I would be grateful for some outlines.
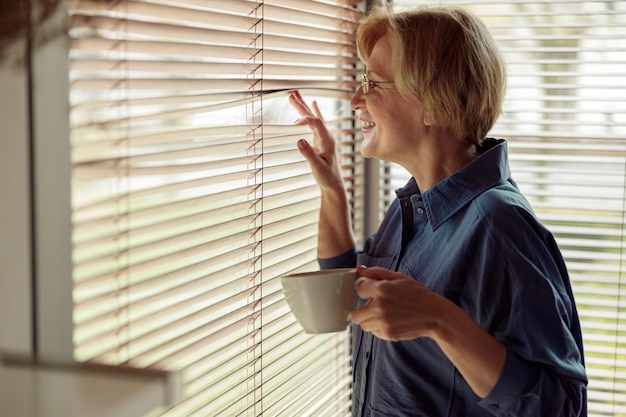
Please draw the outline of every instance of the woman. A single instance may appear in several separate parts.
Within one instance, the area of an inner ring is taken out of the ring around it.
[[[426,8],[395,14],[376,8],[361,25],[356,38],[360,56],[368,69],[350,105],[360,113],[364,140],[361,146],[362,155],[398,163],[410,172],[413,178],[401,189],[376,234],[367,239],[363,249],[357,252],[349,218],[349,208],[332,139],[314,102],[312,111],[296,91],[289,98],[302,117],[297,123],[310,126],[314,132],[314,146],[301,139],[297,147],[310,164],[321,191],[318,254],[322,268],[358,266],[359,275],[366,278],[356,289],[361,298],[369,300],[352,312],[354,373],[353,416],[549,416],[586,416],[586,381],[580,325],[565,263],[551,234],[543,227],[509,175],[506,141],[485,138],[500,113],[505,87],[506,70],[501,54],[484,24],[472,14],[460,8]]]

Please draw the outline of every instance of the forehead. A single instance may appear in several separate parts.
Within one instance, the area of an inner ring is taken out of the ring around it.
[[[393,55],[391,43],[386,35],[377,41],[372,50],[367,65],[367,72],[368,76],[376,77],[378,79],[393,79],[394,69]]]

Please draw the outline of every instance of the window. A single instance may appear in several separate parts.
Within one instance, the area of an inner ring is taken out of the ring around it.
[[[311,133],[291,124],[298,116],[289,106],[285,90],[298,88],[308,99],[316,99],[341,145],[342,164],[355,212],[362,209],[362,162],[359,156],[356,123],[348,102],[361,74],[353,34],[362,15],[354,1],[267,0],[99,1],[77,0],[71,3],[70,26],[71,141],[73,170],[74,356],[79,361],[183,371],[184,397],[177,405],[155,414],[168,416],[215,415],[344,415],[349,413],[351,372],[348,335],[306,336],[292,317],[281,293],[279,277],[288,272],[316,269],[318,189],[307,165],[296,149],[296,140]]]
[[[508,64],[508,89],[503,114],[490,135],[508,139],[513,177],[530,201],[539,216],[555,235],[568,265],[582,323],[589,382],[589,416],[626,416],[626,256],[624,252],[626,231],[626,109],[623,98],[626,93],[626,75],[623,70],[626,59],[626,1],[539,1],[533,2],[463,1],[454,3],[471,9],[484,18],[502,49]],[[394,195],[392,190],[407,181],[407,174],[397,167],[386,166],[384,174],[387,181],[384,198],[387,204]],[[394,0],[395,7],[405,7],[418,2]]]

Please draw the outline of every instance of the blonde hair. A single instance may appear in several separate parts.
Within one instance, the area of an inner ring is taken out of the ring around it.
[[[396,67],[394,76],[396,87],[403,96],[419,100],[435,123],[448,128],[459,139],[480,144],[501,113],[506,83],[506,68],[504,60],[494,40],[486,26],[478,17],[464,9],[453,7],[440,7],[428,8],[424,7],[405,12],[393,13],[384,8],[373,9],[369,16],[362,22],[357,33],[357,46],[361,60],[367,63],[374,46],[380,38],[387,36],[392,46]]]

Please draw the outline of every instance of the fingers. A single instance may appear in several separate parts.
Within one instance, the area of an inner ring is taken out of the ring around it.
[[[375,304],[374,304],[372,299],[368,299],[364,304],[350,313],[350,321],[355,324],[360,326],[365,331],[375,333],[380,326],[382,321],[380,320],[381,316],[380,308]]]
[[[381,323],[386,323],[385,314],[391,312],[402,301],[397,297],[402,297],[407,296],[405,284],[399,281],[404,280],[410,281],[414,284],[414,280],[401,273],[378,267],[373,267],[357,266],[357,273],[359,277],[355,283],[355,287],[358,297],[369,301],[365,304],[351,313],[351,320],[356,324],[360,324],[365,331],[373,331],[373,327]],[[398,283],[402,286],[397,287]]]
[[[357,294],[360,298],[365,299],[370,299],[376,297],[379,293],[377,283],[379,281],[365,277],[360,277],[355,284]]]
[[[324,119],[320,111],[318,106],[317,101],[313,101],[312,103],[314,110],[315,115],[321,120],[324,121]]]
[[[314,173],[321,172],[328,169],[328,163],[327,159],[324,154],[318,152],[304,139],[300,139],[297,143],[298,148],[301,154],[303,155],[310,165]]]
[[[360,276],[355,282],[355,289],[358,288],[359,285],[365,282],[370,281],[370,279],[362,276]]]
[[[289,94],[289,100],[292,105],[298,112],[302,116],[311,116],[316,115],[308,106],[298,91],[294,91]],[[318,107],[315,103],[313,107]],[[318,114],[320,109],[317,109]]]
[[[321,130],[325,128],[324,121],[318,106],[314,100],[313,105],[313,111],[310,109],[298,91],[294,91],[289,94],[289,102],[294,107],[301,117],[293,123],[297,125],[307,125],[315,131]]]
[[[294,124],[302,126],[307,125],[311,128],[314,132],[325,131],[326,128],[323,120],[315,116],[308,115],[310,116],[303,116],[295,121],[294,120]]]
[[[325,161],[330,163],[335,156],[335,141],[328,129],[322,116],[317,102],[313,101],[313,110],[311,110],[298,92],[296,91],[290,93],[289,98],[291,104],[297,110],[301,117],[293,123],[300,126],[307,126],[314,131],[313,142],[313,146],[319,156]],[[310,160],[305,153],[308,149],[302,143],[302,148],[299,143],[299,148],[305,157]]]
[[[379,267],[367,267],[362,265],[357,267],[357,274],[361,277],[365,277],[370,278],[374,280],[391,280],[406,279],[407,277],[399,272],[391,271],[391,270]]]
[[[324,122],[324,120],[316,100],[312,102],[313,110],[311,110],[307,104],[298,91],[294,91],[289,94],[289,100],[291,104],[298,112],[303,117],[297,121],[299,122],[304,120],[316,118]],[[296,123],[299,124],[310,124],[308,123]]]
[[[335,186],[342,183],[342,179],[336,152],[336,141],[328,129],[323,119],[317,102],[313,101],[312,105],[313,111],[308,107],[299,92],[294,91],[289,94],[290,104],[297,110],[301,117],[293,123],[300,126],[308,126],[313,132],[312,143],[302,140],[298,141],[298,148],[300,152],[308,161],[318,184],[323,187]]]

